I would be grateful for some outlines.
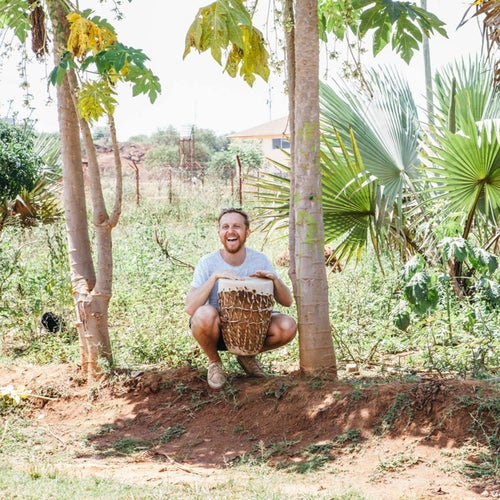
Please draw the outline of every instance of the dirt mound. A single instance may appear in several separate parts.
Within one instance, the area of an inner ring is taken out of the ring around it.
[[[495,420],[490,418],[484,401],[494,401],[498,396],[497,386],[487,382],[423,378],[412,382],[390,383],[372,379],[356,379],[337,381],[326,378],[306,378],[295,372],[262,379],[252,379],[233,373],[226,388],[218,393],[207,388],[203,371],[189,367],[172,370],[124,371],[89,384],[82,380],[76,367],[69,365],[0,368],[0,386],[26,387],[31,393],[33,421],[48,427],[59,440],[70,447],[76,428],[80,435],[85,434],[90,449],[78,452],[78,460],[99,460],[102,464],[119,456],[141,455],[133,463],[175,463],[179,469],[221,468],[240,463],[260,461],[272,467],[297,472],[318,472],[334,463],[337,473],[324,481],[351,481],[359,490],[374,494],[376,498],[407,498],[404,493],[411,490],[414,498],[429,498],[447,493],[447,498],[475,498],[500,495],[500,485],[494,482],[468,481],[456,471],[456,454],[466,446],[475,443],[467,458],[473,465],[481,440],[495,433]],[[134,474],[121,464],[120,473],[129,478]],[[480,420],[481,432],[473,431]],[[384,486],[388,481],[391,485],[390,494]]]

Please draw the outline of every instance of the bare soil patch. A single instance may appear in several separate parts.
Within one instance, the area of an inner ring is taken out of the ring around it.
[[[477,462],[481,441],[493,432],[486,412],[481,412],[481,401],[498,399],[498,385],[490,382],[423,377],[411,382],[390,382],[366,378],[335,381],[327,378],[307,378],[296,372],[280,374],[264,379],[251,379],[233,372],[228,386],[221,392],[211,391],[206,385],[203,370],[190,367],[167,370],[153,369],[142,372],[122,372],[88,384],[83,381],[76,366],[65,365],[0,367],[0,386],[26,387],[33,396],[30,417],[34,426],[46,430],[49,445],[70,452],[71,460],[59,466],[75,473],[109,477],[126,482],[151,484],[172,481],[216,483],[241,463],[256,461],[273,468],[304,474],[291,474],[289,487],[310,496],[330,488],[351,488],[375,499],[425,498],[470,499],[500,496],[500,481],[493,479],[469,479],[457,470],[465,464]],[[476,433],[474,426],[480,415],[483,428]]]

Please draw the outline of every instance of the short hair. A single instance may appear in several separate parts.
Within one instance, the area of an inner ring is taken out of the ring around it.
[[[241,215],[244,219],[245,224],[248,230],[250,227],[250,219],[248,215],[242,208],[232,207],[224,207],[226,208],[222,208],[217,220],[218,224],[219,225],[220,225],[220,221],[223,215],[225,215],[229,213],[237,213]]]

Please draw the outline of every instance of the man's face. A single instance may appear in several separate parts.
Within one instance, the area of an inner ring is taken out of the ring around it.
[[[250,231],[245,224],[245,218],[240,214],[236,212],[230,212],[222,216],[219,223],[219,231],[218,231],[220,240],[225,250],[229,253],[237,253],[240,249],[244,247],[246,240],[250,233]]]

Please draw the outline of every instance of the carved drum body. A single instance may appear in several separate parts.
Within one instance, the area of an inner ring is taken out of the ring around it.
[[[271,280],[256,278],[248,278],[241,280],[219,279],[218,300],[220,312],[222,336],[229,352],[238,355],[254,355],[260,352],[268,330],[274,303],[273,284]]]

